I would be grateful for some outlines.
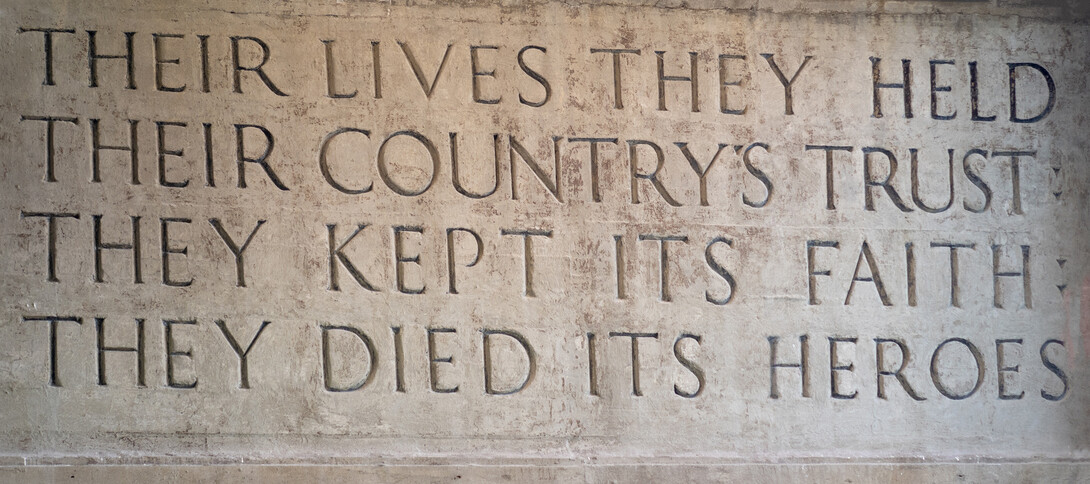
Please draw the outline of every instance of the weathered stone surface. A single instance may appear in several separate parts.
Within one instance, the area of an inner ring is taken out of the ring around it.
[[[679,480],[696,481],[734,481],[783,482],[789,481],[914,483],[919,482],[1078,482],[1086,480],[1085,466],[1070,464],[926,464],[873,464],[817,465],[795,464],[695,465],[595,465],[568,463],[552,463],[540,466],[464,465],[304,465],[282,466],[227,465],[211,466],[148,466],[12,467],[0,468],[0,477],[12,482],[78,482],[101,483],[152,481],[168,483],[205,482],[288,483],[304,481],[339,482],[580,482],[651,482]]]
[[[1087,353],[1090,337],[1088,71],[1090,32],[1083,2],[764,2],[409,2],[95,2],[10,0],[1,6],[0,257],[0,479],[9,480],[295,481],[301,479],[540,481],[738,480],[993,481],[1086,480],[1090,428]]]

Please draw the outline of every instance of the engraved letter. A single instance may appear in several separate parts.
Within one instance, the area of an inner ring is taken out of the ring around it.
[[[675,200],[668,192],[663,184],[658,178],[658,174],[664,166],[665,156],[662,149],[656,144],[652,142],[644,140],[628,140],[629,150],[629,162],[631,178],[631,199],[633,204],[640,204],[638,181],[641,179],[649,181],[655,189],[669,205],[677,207],[681,206],[681,203]],[[639,168],[637,147],[641,145],[648,146],[652,148],[656,155],[656,168],[650,173],[641,173]]]
[[[499,134],[493,134],[494,161],[493,168],[493,186],[487,193],[474,193],[464,188],[460,179],[459,171],[457,132],[450,132],[451,172],[452,182],[456,191],[464,196],[473,199],[481,199],[492,195],[497,191],[499,184],[500,163],[501,153],[500,147],[501,143]]]
[[[456,330],[452,328],[435,328],[429,327],[427,330],[427,342],[429,365],[429,379],[431,390],[436,393],[456,393],[459,389],[458,385],[451,387],[440,387],[438,380],[438,363],[446,363],[454,366],[453,356],[443,357],[437,357],[436,340],[436,334],[441,333],[456,333]]]
[[[398,42],[404,54],[423,91],[428,99],[432,96],[438,80],[446,64],[453,45],[448,43],[442,59],[431,81],[427,81],[425,74],[412,52],[408,44],[404,42]]]
[[[1010,366],[1006,366],[1004,357],[1005,353],[1004,349],[1006,344],[1016,344],[1020,346],[1024,343],[1022,339],[998,339],[995,341],[996,347],[997,369],[998,391],[998,398],[1001,400],[1021,400],[1026,392],[1023,391],[1016,394],[1007,393],[1007,382],[1004,373],[1017,373],[1019,370],[1019,365]]]
[[[599,154],[598,143],[607,143],[618,144],[618,138],[592,138],[584,137],[582,138],[568,138],[569,143],[584,142],[588,142],[590,146],[590,157],[589,162],[590,166],[591,186],[592,201],[597,202],[602,202],[599,186]]]
[[[41,32],[44,36],[44,55],[45,71],[43,85],[50,86],[55,85],[53,77],[53,33],[59,33],[74,34],[76,30],[70,29],[34,28],[27,28],[19,27],[17,33],[36,32]]]
[[[1056,88],[1055,83],[1049,72],[1043,67],[1034,63],[1008,63],[1009,77],[1010,115],[1010,121],[1017,123],[1034,123],[1040,121],[1050,113],[1055,106],[1056,98]],[[1025,67],[1033,69],[1039,72],[1043,77],[1046,82],[1048,91],[1048,101],[1042,111],[1033,117],[1025,118],[1018,116],[1016,85],[1016,70],[1021,67]]]
[[[996,115],[980,115],[979,104],[979,88],[977,62],[968,62],[970,77],[971,116],[971,121],[984,121],[988,122],[996,120]]]
[[[651,240],[659,242],[659,247],[660,289],[660,301],[667,302],[672,301],[669,285],[669,265],[668,242],[688,242],[688,236],[673,236],[649,234],[638,234],[638,240],[643,241]]]
[[[902,59],[903,83],[884,83],[880,82],[880,67],[881,59],[876,57],[870,57],[872,65],[873,99],[873,108],[872,117],[877,118],[883,117],[879,89],[903,89],[904,99],[905,118],[912,118],[912,101],[911,78],[911,61],[907,59]]]
[[[139,174],[138,153],[137,120],[128,120],[129,126],[129,136],[130,140],[128,146],[115,145],[115,146],[102,144],[99,128],[99,119],[90,119],[90,126],[92,134],[92,177],[91,181],[97,183],[101,182],[100,173],[100,151],[106,150],[121,151],[128,151],[130,155],[131,184],[136,185],[140,185]]]
[[[697,380],[698,385],[696,390],[689,392],[684,391],[675,384],[674,387],[674,393],[684,398],[696,398],[701,394],[705,386],[705,374],[704,370],[682,354],[681,347],[681,342],[686,339],[693,339],[699,347],[701,340],[701,336],[692,334],[682,333],[675,341],[673,348],[674,355],[678,362],[692,373]]]
[[[560,188],[561,172],[559,142],[564,138],[556,136],[553,137],[554,152],[554,167],[553,180],[551,180],[532,157],[527,149],[512,136],[508,135],[509,147],[509,159],[511,179],[512,200],[519,200],[517,188],[517,174],[516,165],[514,161],[516,153],[531,170],[542,184],[559,203],[563,201]]]
[[[611,49],[591,48],[590,53],[609,53],[612,57],[612,67],[614,94],[614,105],[615,109],[623,109],[622,94],[621,54],[631,54],[640,55],[640,49]]]
[[[319,153],[319,164],[320,170],[326,182],[335,189],[343,193],[353,195],[361,194],[370,192],[373,187],[373,181],[368,183],[365,187],[358,189],[349,188],[334,179],[328,163],[328,152],[329,146],[333,139],[342,134],[349,133],[357,133],[361,134],[365,137],[369,138],[370,132],[366,130],[348,127],[342,127],[330,133],[323,139]]]
[[[379,290],[369,283],[363,275],[358,269],[348,258],[343,252],[346,246],[362,231],[369,225],[367,224],[358,224],[356,230],[347,238],[339,244],[336,243],[336,224],[327,224],[328,235],[329,251],[330,283],[329,289],[333,291],[340,291],[338,272],[337,268],[338,264],[343,265],[356,282],[362,287],[373,292],[378,292]]]
[[[745,60],[747,56],[734,54],[721,54],[718,56],[719,70],[720,94],[720,110],[723,114],[742,115],[746,113],[748,106],[744,106],[740,109],[728,108],[727,86],[741,86],[742,80],[730,81],[727,80],[727,74],[728,70],[726,64],[728,60]]]
[[[528,297],[536,297],[533,286],[534,274],[534,255],[533,250],[532,237],[537,236],[552,238],[552,230],[527,230],[501,229],[501,236],[507,236],[514,235],[523,237],[524,247],[524,294]]]
[[[633,394],[635,396],[643,396],[640,386],[640,371],[638,338],[649,338],[658,339],[659,333],[644,333],[622,332],[610,332],[609,337],[629,337],[631,346],[631,359]]]
[[[938,113],[938,92],[951,92],[951,86],[939,86],[937,82],[937,66],[942,65],[953,65],[956,63],[952,60],[930,60],[929,64],[930,72],[930,82],[931,88],[930,98],[931,118],[937,120],[954,120],[957,114],[957,110],[948,115],[942,115]]]
[[[219,219],[210,219],[209,221],[225,244],[234,256],[236,268],[236,287],[246,287],[244,271],[244,252],[254,237],[259,228],[267,221],[259,220],[242,245],[238,245],[230,235],[226,231]]]
[[[492,395],[508,395],[518,393],[527,387],[534,379],[536,372],[536,355],[528,340],[518,332],[509,330],[502,330],[482,329],[482,339],[484,366],[484,380],[486,393]],[[492,377],[493,361],[490,336],[499,335],[507,336],[513,339],[523,348],[528,360],[528,369],[524,380],[519,384],[509,389],[503,390],[497,390],[493,385]]]
[[[157,143],[157,147],[159,179],[159,184],[163,186],[177,188],[183,188],[189,185],[189,179],[179,182],[173,182],[166,179],[166,162],[167,156],[181,157],[184,156],[184,149],[170,149],[166,148],[166,127],[186,127],[187,123],[166,121],[156,121]]]
[[[733,299],[736,288],[736,282],[731,273],[726,270],[713,256],[712,248],[717,244],[724,244],[728,247],[733,247],[731,240],[721,236],[718,236],[709,242],[705,249],[705,260],[709,267],[725,281],[728,287],[728,293],[725,297],[717,298],[713,297],[710,291],[705,292],[706,301],[719,306],[726,305]]]
[[[338,93],[336,87],[336,71],[334,59],[333,48],[334,40],[321,40],[325,48],[326,79],[327,83],[327,97],[335,99],[342,99],[353,98],[358,94],[358,90],[354,90],[350,93]]]
[[[97,339],[97,347],[98,386],[107,386],[106,373],[106,364],[105,360],[106,352],[130,352],[135,353],[136,358],[137,378],[137,386],[141,387],[145,387],[145,346],[144,319],[136,318],[136,347],[118,347],[106,346],[105,337],[104,318],[95,318]]]
[[[897,162],[896,158],[892,152],[883,148],[863,147],[864,158],[863,169],[865,202],[864,207],[866,211],[875,211],[873,188],[882,187],[895,206],[903,212],[911,212],[912,208],[907,206],[902,200],[892,185],[892,181],[897,171]],[[884,155],[887,159],[889,168],[889,174],[882,180],[878,181],[873,179],[872,154],[877,153]]]
[[[969,397],[979,390],[983,382],[985,374],[985,369],[983,357],[978,348],[968,340],[961,338],[951,338],[942,342],[936,349],[933,354],[931,359],[930,370],[932,380],[936,388],[944,396],[953,400],[961,400]],[[973,388],[966,393],[960,394],[956,394],[940,380],[941,373],[938,367],[939,353],[947,344],[956,342],[964,345],[970,352],[975,361],[977,369],[977,377]]]
[[[750,153],[755,148],[761,148],[767,153],[770,149],[769,144],[758,142],[749,145],[743,152],[743,163],[748,173],[758,180],[765,188],[766,194],[763,199],[757,201],[751,200],[744,192],[742,196],[743,203],[748,206],[755,208],[761,208],[767,205],[773,192],[773,187],[771,182],[765,173],[753,165],[750,159]],[[742,146],[736,146],[736,152]]]
[[[856,282],[872,282],[875,286],[877,292],[884,306],[891,306],[892,304],[885,290],[884,285],[881,280],[877,264],[867,242],[863,241],[862,247],[845,300],[844,305],[849,305],[855,288]],[[860,270],[865,260],[869,271],[869,276],[865,277],[860,276]]]
[[[816,276],[831,276],[831,270],[816,270],[815,258],[816,248],[830,248],[839,249],[839,243],[835,241],[808,240],[806,243],[806,248],[808,284],[809,305],[820,305],[821,303],[817,297],[816,288]]]
[[[139,216],[131,216],[132,232],[131,242],[107,243],[102,241],[102,233],[101,220],[104,215],[93,215],[94,249],[94,282],[104,282],[103,273],[102,250],[131,250],[133,255],[133,265],[134,283],[138,284],[143,283],[142,279],[141,242]]]
[[[833,151],[841,151],[852,152],[854,147],[845,146],[809,145],[805,145],[805,151],[817,150],[821,150],[825,151],[825,170],[826,192],[826,210],[835,210],[835,199],[834,182]]]
[[[974,213],[982,213],[988,210],[990,206],[992,198],[992,190],[971,168],[969,160],[970,156],[977,155],[987,159],[989,152],[979,149],[970,149],[963,158],[963,171],[970,182],[979,189],[984,197],[983,203],[977,208],[971,207],[968,201],[963,201],[963,207],[968,211]]]
[[[912,199],[916,206],[925,212],[930,213],[940,213],[946,211],[953,205],[954,197],[954,185],[953,172],[954,150],[949,148],[948,152],[949,156],[948,173],[949,184],[948,197],[946,204],[940,207],[933,208],[926,205],[923,201],[920,195],[920,185],[918,171],[919,162],[917,148],[910,149],[911,171],[911,185]]]
[[[411,197],[423,194],[433,185],[439,170],[439,155],[436,147],[428,138],[417,132],[409,130],[394,132],[386,137],[380,145],[377,156],[377,164],[380,177],[387,186],[398,195]],[[427,183],[421,188],[417,190],[408,189],[394,182],[389,173],[385,154],[388,143],[397,136],[407,136],[416,140],[427,150],[431,161],[431,172]]]
[[[125,54],[115,55],[98,54],[97,49],[96,36],[97,32],[88,30],[88,51],[89,73],[90,77],[89,82],[89,87],[98,87],[98,75],[97,62],[101,59],[126,59],[126,64],[127,82],[126,89],[134,90],[136,87],[135,80],[134,53],[133,38],[136,32],[125,32]],[[1013,94],[1013,80],[1012,82],[1012,96]]]
[[[1024,307],[1028,309],[1032,309],[1032,296],[1030,280],[1030,247],[1027,245],[1020,246],[1022,257],[1022,272],[1016,272],[1009,271],[1005,272],[1000,272],[1000,252],[1001,246],[997,245],[992,245],[993,259],[993,306],[996,308],[1003,308],[1001,294],[1000,283],[1000,277],[1021,277],[1023,285],[1023,296]]]
[[[68,316],[23,316],[23,322],[39,322],[43,321],[49,323],[50,386],[57,387],[62,387],[58,374],[57,326],[59,322],[73,322],[78,325],[82,325],[82,319],[78,317]]]
[[[47,219],[47,282],[60,282],[56,275],[57,255],[57,230],[56,219],[63,218],[67,218],[80,219],[79,213],[24,212],[20,212],[20,218],[34,218],[41,217]]]
[[[806,55],[801,63],[789,81],[774,60],[774,54],[759,54],[766,60],[776,76],[779,80],[784,88],[785,92],[785,115],[794,115],[793,108],[792,88],[794,83],[803,69],[812,58],[812,56]]]
[[[777,345],[779,340],[779,336],[771,336],[767,337],[770,347],[770,398],[775,399],[779,399],[780,395],[776,373],[777,368],[799,368],[801,373],[802,397],[806,398],[810,398],[810,387],[808,365],[808,335],[803,335],[799,336],[800,350],[800,363],[782,363],[777,361]]]
[[[692,153],[688,146],[688,142],[676,142],[675,144],[680,150],[699,179],[700,206],[708,206],[707,181],[707,175],[710,171],[712,167],[716,164],[723,149],[730,146],[729,144],[720,143],[717,150],[706,167],[701,168],[699,162]]]
[[[529,50],[537,50],[545,54],[546,50],[544,47],[529,45],[519,50],[517,57],[517,62],[520,68],[529,76],[543,86],[544,90],[544,96],[542,100],[538,102],[530,101],[526,99],[519,92],[519,99],[520,103],[533,107],[540,107],[544,105],[550,100],[551,94],[551,87],[549,82],[539,73],[533,70],[526,65],[524,58],[524,53]]]
[[[50,182],[56,182],[55,171],[55,122],[66,122],[75,125],[79,124],[78,118],[22,115],[20,121],[42,121],[46,122],[46,128],[45,151],[46,149],[45,166],[46,172],[45,181]]]
[[[163,39],[182,39],[186,36],[179,34],[172,34],[152,33],[153,41],[155,82],[156,90],[167,92],[182,92],[186,90],[186,85],[176,86],[168,86],[163,83],[163,65],[180,65],[180,58],[165,59],[163,56]]]
[[[174,337],[173,326],[178,325],[197,325],[197,320],[168,320],[164,319],[162,322],[164,326],[164,343],[166,355],[166,379],[168,387],[180,389],[192,389],[197,387],[198,381],[196,376],[189,382],[178,381],[175,376],[175,372],[174,357],[185,357],[191,360],[193,359],[193,354],[192,349],[186,350],[177,350]]]
[[[233,69],[234,92],[242,94],[241,83],[241,75],[243,71],[255,72],[266,86],[276,95],[285,97],[289,95],[282,91],[275,86],[263,69],[270,56],[270,50],[267,44],[259,38],[246,36],[242,37],[238,36],[231,36],[231,54]],[[243,40],[249,41],[257,44],[261,50],[261,59],[256,66],[242,66],[240,62],[239,42]]]
[[[170,223],[181,223],[190,224],[193,220],[186,218],[180,218],[168,217],[160,219],[161,250],[162,282],[165,286],[180,287],[186,287],[191,285],[193,281],[192,277],[187,281],[173,280],[170,273],[170,263],[169,256],[172,254],[187,255],[189,247],[185,246],[179,248],[171,246],[168,231],[168,227]]]
[[[903,372],[908,365],[911,357],[909,349],[901,340],[895,339],[875,338],[876,352],[877,384],[877,397],[884,400],[887,399],[883,376],[894,376],[909,396],[914,400],[919,401],[926,400],[926,398],[919,395],[913,390]],[[893,371],[886,370],[885,361],[885,345],[891,343],[897,346],[901,354],[901,362],[897,370]]]
[[[250,389],[248,373],[248,355],[256,342],[265,329],[271,322],[267,321],[263,321],[261,325],[244,350],[227,327],[225,321],[216,319],[215,323],[219,328],[227,341],[238,357],[239,359],[240,382],[239,389]]]
[[[1012,183],[1012,209],[1013,213],[1021,215],[1024,213],[1022,209],[1021,201],[1020,178],[1020,167],[1019,160],[1021,156],[1036,157],[1036,151],[994,151],[991,156],[996,157],[1006,156],[1010,158],[1010,167]]]
[[[370,338],[360,330],[354,327],[346,326],[339,326],[321,325],[322,341],[323,386],[326,391],[333,392],[350,392],[358,390],[369,384],[373,379],[376,372],[378,361],[376,348]],[[342,331],[355,335],[363,344],[367,351],[369,359],[368,372],[354,383],[344,386],[340,386],[333,383],[333,364],[331,352],[331,331]]]
[[[466,228],[449,228],[446,230],[447,246],[448,289],[448,294],[459,294],[456,288],[455,261],[455,232],[464,232],[470,234],[474,239],[476,246],[476,254],[473,260],[465,265],[465,267],[472,267],[479,263],[483,255],[483,242],[480,236],[475,232]]]
[[[247,188],[245,176],[245,162],[255,163],[261,166],[275,186],[281,190],[288,191],[288,187],[284,185],[268,163],[268,158],[272,152],[274,147],[275,141],[271,132],[263,126],[247,124],[235,124],[238,183],[238,188]],[[263,152],[259,157],[255,158],[246,155],[244,129],[251,128],[258,129],[264,136],[266,140],[265,148]]]
[[[425,230],[421,227],[411,227],[395,226],[393,228],[394,258],[396,286],[398,291],[405,294],[425,294],[426,286],[422,284],[419,288],[411,288],[406,285],[403,267],[403,263],[412,263],[420,265],[420,255],[410,256],[404,255],[403,251],[404,243],[401,235],[406,232],[414,232],[422,235]]]
[[[1063,390],[1058,394],[1054,394],[1041,390],[1041,395],[1044,399],[1057,402],[1063,399],[1068,391],[1069,387],[1068,378],[1064,370],[1059,367],[1046,355],[1046,351],[1049,346],[1056,344],[1065,348],[1064,342],[1056,339],[1050,339],[1042,345],[1039,352],[1043,365],[1051,372],[1059,378],[1063,386]]]
[[[960,292],[959,283],[959,278],[958,249],[962,248],[975,249],[975,244],[969,243],[930,242],[930,247],[934,248],[941,247],[949,248],[950,253],[950,303],[952,307],[960,307],[959,292]]]
[[[699,98],[698,79],[697,56],[697,52],[689,52],[690,68],[690,76],[667,76],[664,72],[664,59],[665,51],[654,51],[657,58],[658,90],[658,111],[667,111],[666,104],[665,85],[666,81],[687,82],[690,84],[691,96],[691,108],[692,112],[699,112]]]
[[[854,363],[840,364],[837,351],[839,343],[850,343],[854,346],[857,342],[857,338],[829,337],[830,367],[830,385],[831,397],[835,399],[855,399],[858,394],[857,390],[849,394],[842,393],[840,390],[839,379],[839,372],[845,371],[850,373],[854,371]]]
[[[481,77],[491,77],[495,80],[496,70],[494,67],[490,70],[481,70],[479,63],[480,62],[478,50],[498,50],[499,46],[483,45],[471,45],[470,50],[472,96],[474,101],[481,104],[499,104],[503,97],[491,98],[485,98],[482,92],[481,85],[479,79]]]

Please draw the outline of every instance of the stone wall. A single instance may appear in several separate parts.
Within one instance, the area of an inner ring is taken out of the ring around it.
[[[1087,353],[1090,335],[1088,80],[1090,7],[1074,1],[312,2],[82,2],[13,0],[0,7],[1,103],[0,293],[4,298],[0,328],[0,477],[18,481],[215,480],[267,482],[305,479],[587,481],[732,480],[1001,481],[1086,479],[1090,427]]]

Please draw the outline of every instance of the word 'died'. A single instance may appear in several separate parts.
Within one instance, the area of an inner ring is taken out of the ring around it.
[[[351,326],[322,325],[322,365],[323,385],[327,391],[342,392],[359,390],[371,384],[375,377],[380,359],[374,340],[361,329]],[[532,384],[537,371],[537,354],[529,340],[517,331],[506,329],[481,329],[481,352],[483,360],[485,395],[509,395],[516,394]],[[446,349],[440,350],[440,340],[443,335],[457,334],[457,328],[427,327],[426,331],[427,337],[427,373],[428,387],[437,394],[456,394],[460,386],[440,379],[440,365],[456,365],[456,357]],[[493,344],[496,338],[507,338],[517,344],[526,369],[519,383],[514,383],[506,387],[500,387],[496,380],[494,367]],[[353,356],[359,359],[360,350],[367,355],[367,370],[352,383],[339,383],[335,370],[335,359]],[[392,338],[392,358],[395,369],[395,391],[405,392],[405,352],[401,326],[390,327]],[[359,349],[342,356],[332,348],[336,338],[347,338],[359,341],[354,346]]]

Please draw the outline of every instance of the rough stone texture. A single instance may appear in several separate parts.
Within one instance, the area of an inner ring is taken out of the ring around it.
[[[167,483],[202,482],[287,483],[305,481],[336,482],[610,482],[657,482],[682,480],[696,482],[751,481],[762,482],[879,482],[902,483],[927,482],[1080,482],[1086,479],[1086,467],[1070,464],[1005,464],[1001,465],[913,464],[888,465],[870,464],[820,465],[788,464],[704,465],[654,465],[634,464],[607,466],[569,463],[552,465],[497,466],[491,465],[417,465],[355,466],[333,465],[267,466],[160,466],[0,467],[0,476],[7,482],[79,482],[100,483],[153,481]]]
[[[0,481],[379,481],[865,481],[915,482],[1087,480],[1090,443],[1087,349],[1090,345],[1088,73],[1090,30],[1085,2],[780,1],[456,2],[84,2],[9,0],[0,7],[0,161],[0,342]],[[902,89],[881,88],[882,117],[874,117],[872,58],[880,58],[880,83],[900,83],[903,59],[910,61],[913,117],[906,119]],[[126,32],[134,32],[131,90],[124,59],[99,58],[91,85],[89,30],[101,55],[124,54]],[[136,120],[136,174],[128,151],[100,151],[100,182],[93,181],[93,145],[128,145],[130,120]],[[101,223],[101,245],[131,243],[133,222],[140,227],[139,284],[130,250],[105,248],[96,263],[95,224]],[[698,113],[687,82],[667,79],[660,103],[656,50],[667,76],[690,76],[690,51],[696,57]],[[612,55],[591,49],[638,49],[640,54],[619,54],[621,107],[617,104]],[[52,35],[52,82],[47,82],[42,28],[75,30]],[[135,319],[143,321],[143,386],[134,353],[109,350],[137,346]],[[465,197],[452,182],[452,132],[456,134],[461,190],[488,197]],[[53,173],[47,170],[47,122],[49,116],[77,120],[53,122]],[[56,323],[56,368],[51,373],[50,317],[81,318]],[[161,86],[184,92],[157,91],[154,33],[160,35]],[[1045,111],[1040,121],[1011,122],[1012,81],[1022,120]],[[603,138],[595,173],[585,137]],[[818,144],[852,148],[834,152],[831,174]],[[723,144],[702,195],[699,175]],[[375,93],[373,53],[381,58],[381,99]],[[892,167],[883,151],[898,159],[888,190],[880,185]],[[808,56],[787,101],[784,86]],[[54,218],[54,249],[45,213],[80,215]],[[639,337],[636,377],[631,333]],[[208,36],[204,71],[199,36]],[[434,145],[433,155],[404,130]]]

